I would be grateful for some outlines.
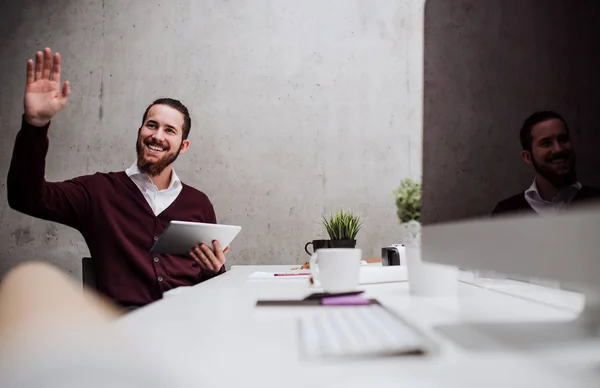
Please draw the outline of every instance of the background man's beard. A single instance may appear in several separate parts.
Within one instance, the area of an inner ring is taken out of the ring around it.
[[[572,163],[570,172],[566,174],[558,174],[542,165],[539,165],[532,157],[532,163],[536,172],[540,174],[544,178],[550,182],[553,186],[557,188],[561,188],[566,187],[576,182],[577,178],[577,175],[575,167],[575,161],[574,157],[571,161]]]
[[[136,143],[137,163],[139,170],[143,173],[145,173],[151,176],[157,176],[164,171],[164,169],[176,160],[180,152],[181,148],[182,147],[178,147],[176,154],[168,155],[155,162],[146,161],[144,158],[144,151],[140,139]]]

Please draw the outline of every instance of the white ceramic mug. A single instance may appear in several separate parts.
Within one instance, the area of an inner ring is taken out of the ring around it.
[[[337,292],[352,291],[357,289],[359,281],[362,252],[360,249],[352,248],[324,248],[318,250],[311,256],[310,263],[310,267],[311,275],[315,284],[319,282],[324,292]]]

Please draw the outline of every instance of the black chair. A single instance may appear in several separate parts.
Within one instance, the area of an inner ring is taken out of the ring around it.
[[[83,285],[95,290],[97,289],[96,276],[95,277],[94,265],[93,261],[91,257],[83,257],[82,260],[82,275]]]

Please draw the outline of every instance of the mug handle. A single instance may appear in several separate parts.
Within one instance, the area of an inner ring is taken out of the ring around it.
[[[314,285],[319,280],[318,277],[319,272],[316,266],[318,253],[316,252],[311,255],[310,262],[310,271],[312,279]]]
[[[306,243],[305,248],[304,246],[305,251],[309,256],[312,255],[308,250],[307,248],[308,246],[313,244],[312,240],[311,242]],[[314,251],[314,247],[313,245],[313,249]]]

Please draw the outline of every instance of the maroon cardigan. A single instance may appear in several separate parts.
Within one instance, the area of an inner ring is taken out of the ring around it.
[[[149,251],[154,242],[171,220],[180,220],[211,223],[217,223],[213,205],[205,194],[185,184],[176,200],[156,217],[140,190],[125,172],[107,173],[98,173],[61,182],[51,183],[45,180],[45,160],[49,144],[47,133],[49,124],[43,128],[31,126],[23,118],[21,129],[17,135],[8,177],[7,190],[10,207],[31,216],[68,225],[78,230],[84,237],[93,260],[98,290],[123,306],[141,306],[160,299],[164,291],[181,286],[194,285],[215,275],[202,273],[197,263],[191,257],[165,254],[153,255]],[[224,265],[219,273],[226,271]]]

